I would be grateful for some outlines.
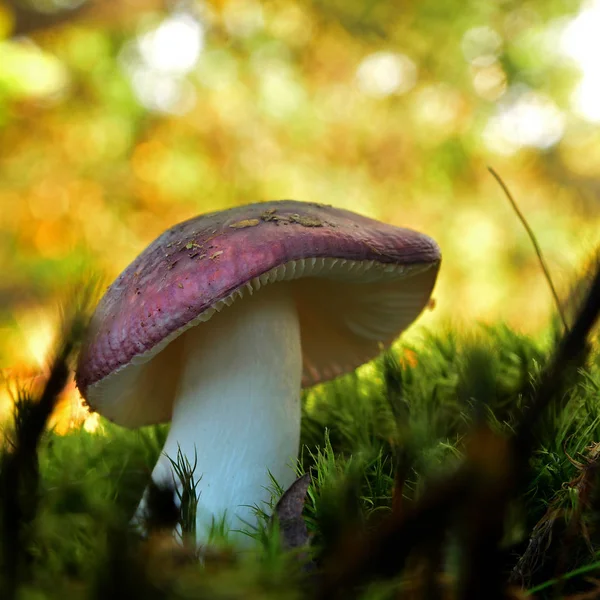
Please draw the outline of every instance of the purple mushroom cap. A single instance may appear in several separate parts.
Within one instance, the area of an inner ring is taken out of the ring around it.
[[[178,341],[190,327],[200,326],[218,311],[226,311],[228,306],[264,286],[287,280],[292,287],[299,317],[303,367],[302,383],[305,387],[340,375],[375,357],[418,317],[429,301],[441,261],[440,249],[431,238],[415,231],[388,225],[346,210],[318,204],[286,200],[248,205],[200,216],[171,227],[147,247],[115,280],[100,302],[92,319],[88,338],[80,354],[76,377],[79,389],[92,408],[117,423],[133,427],[170,420],[177,377]],[[126,407],[108,397],[117,377],[128,387]]]

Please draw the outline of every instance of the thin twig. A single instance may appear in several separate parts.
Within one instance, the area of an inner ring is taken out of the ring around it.
[[[567,332],[569,329],[563,309],[551,277],[549,270],[543,257],[542,252],[535,235],[527,220],[519,208],[514,198],[506,185],[500,176],[493,168],[488,166],[488,170],[496,180],[502,189],[510,203],[515,213],[524,227],[531,241],[537,255],[540,264],[553,296],[559,315],[564,327]]]

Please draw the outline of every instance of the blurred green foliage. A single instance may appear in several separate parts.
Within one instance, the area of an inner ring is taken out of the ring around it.
[[[54,306],[80,270],[101,271],[110,280],[165,227],[202,212],[266,199],[289,198],[330,203],[428,233],[441,244],[445,260],[436,293],[437,309],[423,321],[499,319],[532,331],[543,324],[551,308],[550,297],[528,241],[485,166],[491,163],[506,179],[537,234],[564,295],[579,262],[597,243],[600,128],[572,94],[595,74],[577,52],[579,2],[568,0],[497,1],[430,0],[398,3],[391,0],[270,0],[224,0],[172,3],[153,0],[124,1],[0,0],[0,366],[38,366],[48,350]]]

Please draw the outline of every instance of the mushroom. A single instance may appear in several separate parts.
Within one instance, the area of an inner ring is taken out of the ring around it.
[[[121,426],[134,427],[171,421],[169,435],[151,477],[156,483],[178,485],[168,457],[175,459],[179,449],[192,464],[197,456],[196,481],[198,485],[197,529],[199,541],[206,540],[212,520],[223,518],[231,530],[256,521],[252,507],[268,501],[269,472],[285,488],[292,482],[299,445],[301,389],[346,373],[376,356],[418,317],[429,301],[441,262],[440,249],[432,239],[415,231],[388,225],[349,211],[318,204],[287,200],[254,204],[202,215],[171,227],[146,248],[109,287],[93,315],[87,339],[80,354],[76,376],[78,387],[91,408]],[[145,510],[143,498],[137,516]]]

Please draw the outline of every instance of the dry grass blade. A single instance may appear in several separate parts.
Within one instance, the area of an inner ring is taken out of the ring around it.
[[[565,454],[571,463],[576,467],[578,474],[568,482],[564,483],[560,492],[553,498],[546,512],[534,527],[527,548],[515,566],[511,575],[511,581],[525,585],[530,585],[535,572],[543,567],[552,543],[554,530],[557,523],[565,517],[565,510],[560,506],[566,490],[575,490],[577,499],[577,504],[571,514],[564,538],[560,540],[561,547],[560,558],[564,564],[566,555],[571,551],[576,539],[582,539],[587,546],[591,556],[595,555],[584,515],[585,511],[592,509],[592,497],[594,489],[594,485],[597,480],[600,467],[600,444],[592,443],[586,449],[586,453],[581,462],[572,459],[565,450]]]
[[[488,167],[489,172],[496,180],[502,189],[510,203],[515,213],[524,227],[529,237],[537,255],[540,264],[552,294],[561,320],[566,331],[568,330],[568,326],[562,306],[551,277],[550,273],[543,256],[542,252],[535,235],[527,220],[519,208],[509,189],[500,176],[492,167]]]

